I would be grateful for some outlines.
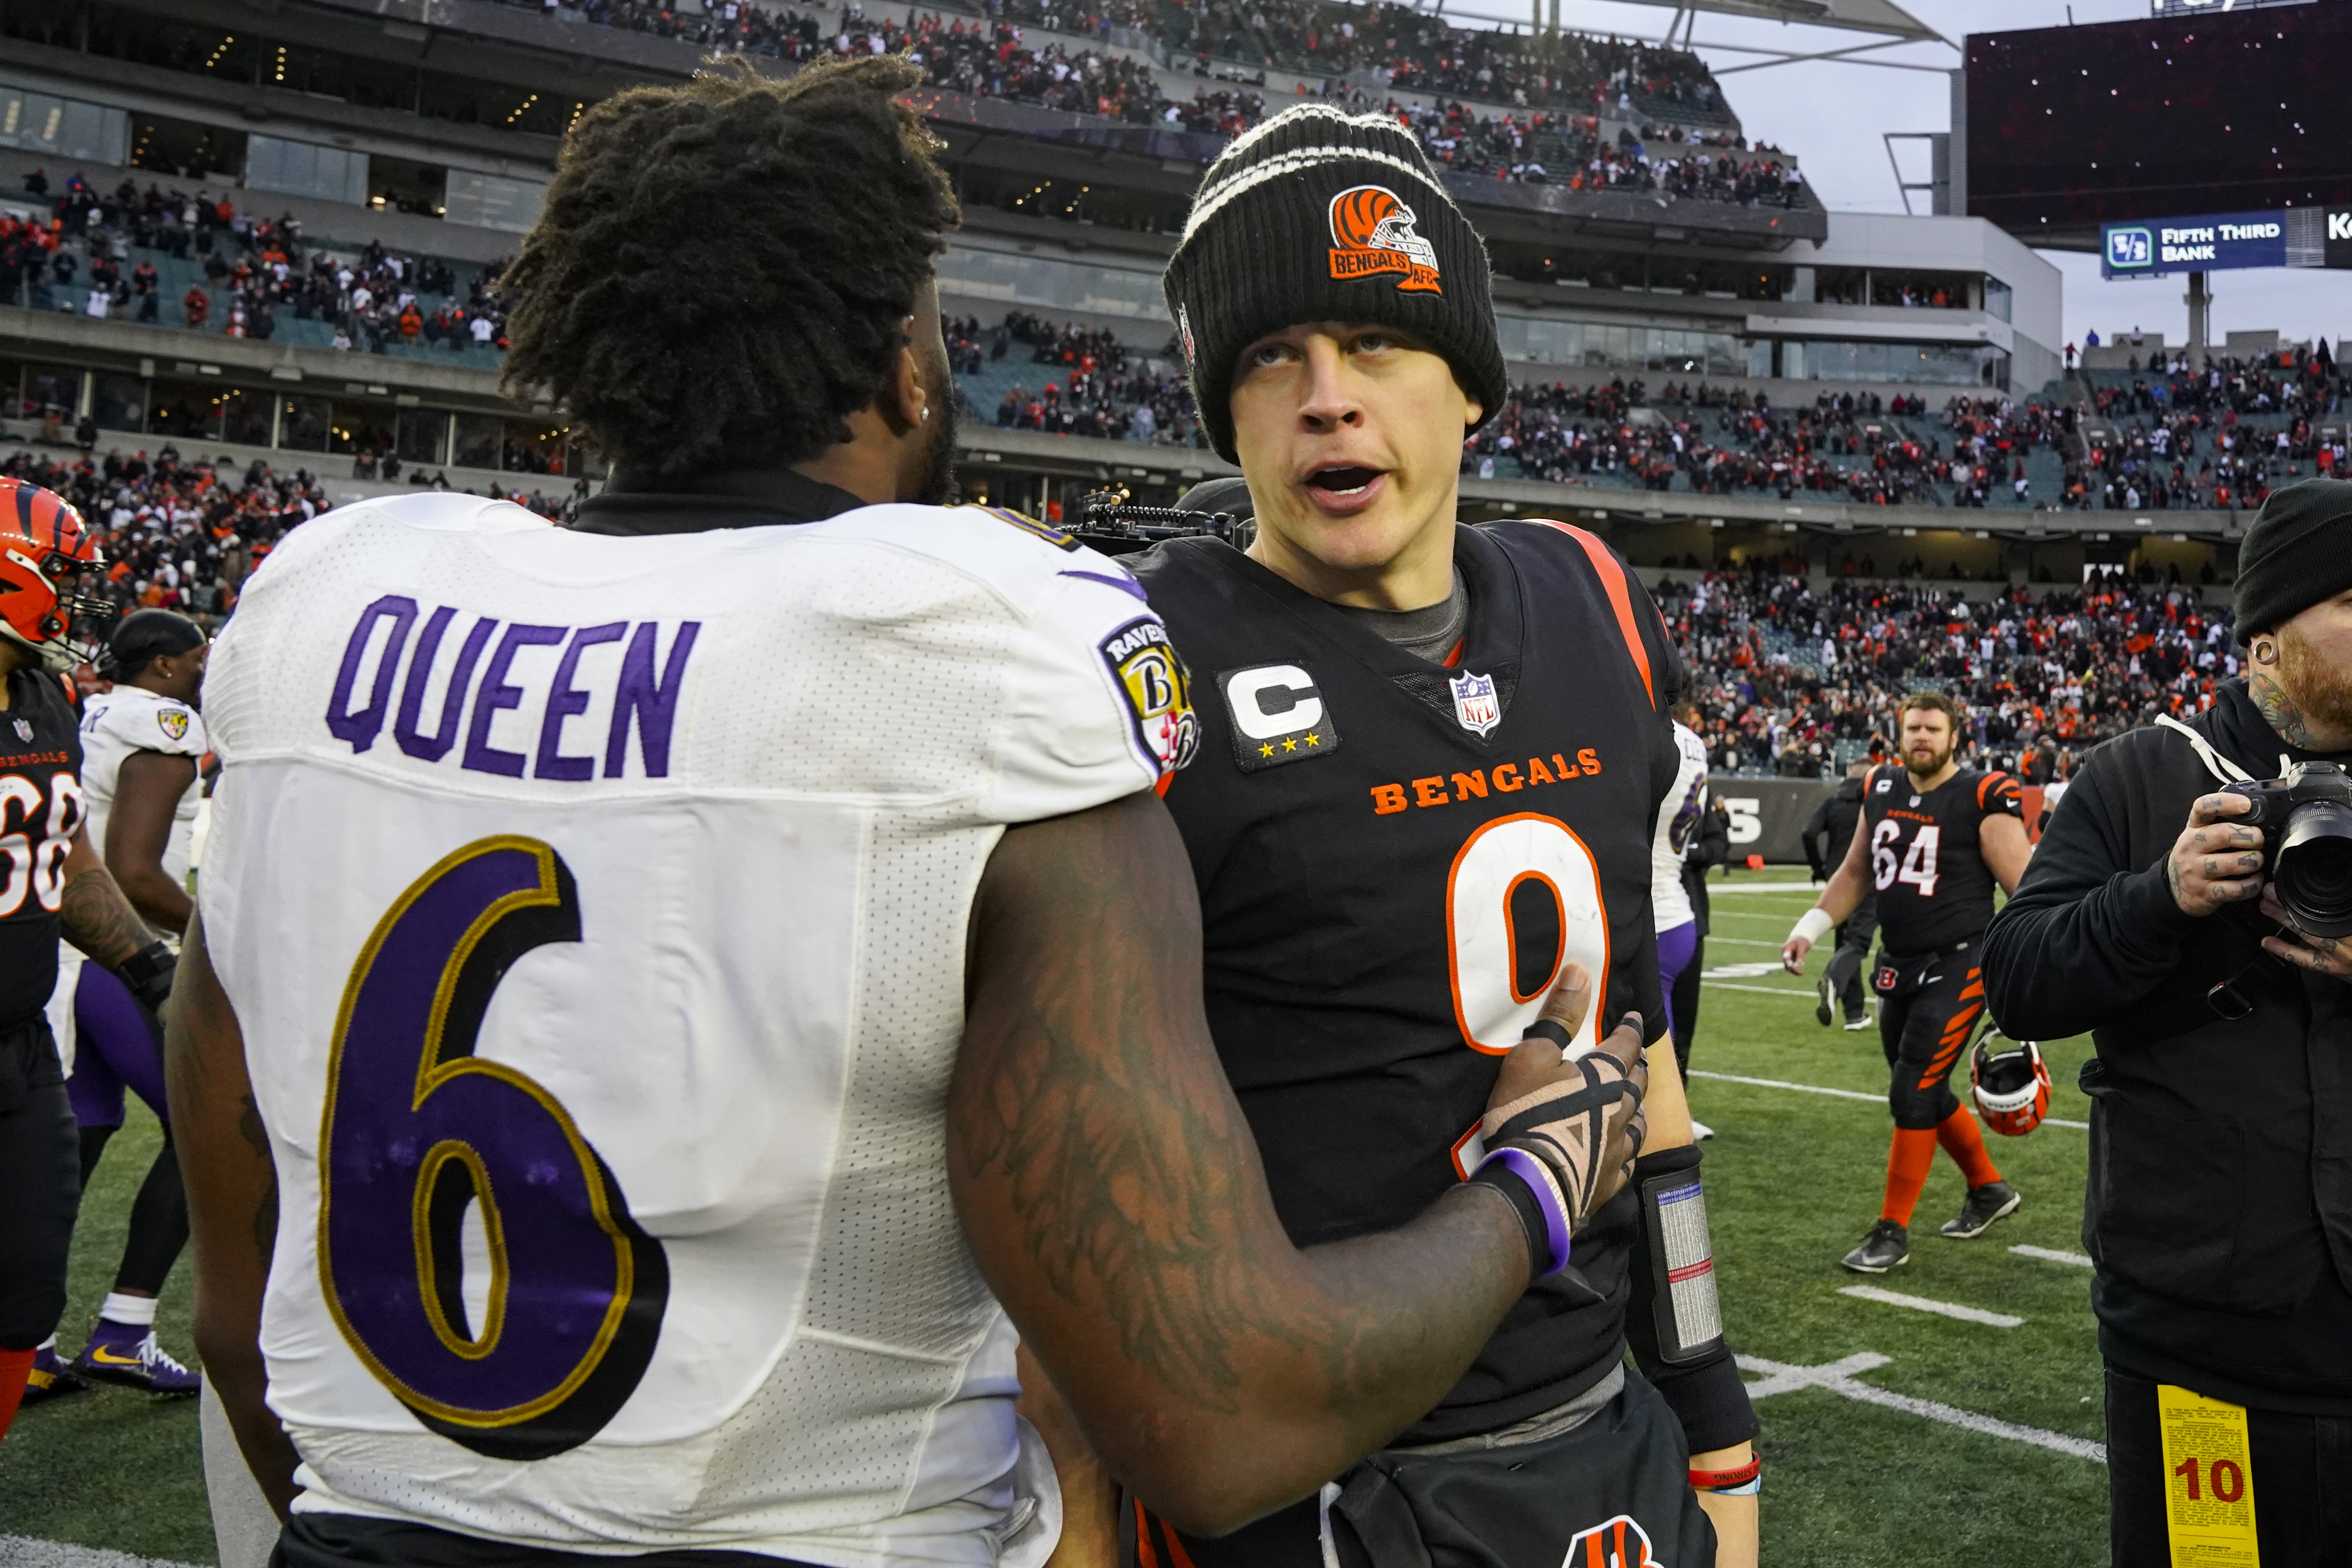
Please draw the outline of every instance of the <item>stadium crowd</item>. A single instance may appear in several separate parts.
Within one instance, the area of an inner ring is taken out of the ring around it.
[[[142,608],[173,609],[214,627],[233,610],[242,583],[285,534],[332,505],[319,479],[306,470],[280,471],[257,462],[239,471],[232,462],[186,456],[169,444],[154,452],[84,454],[69,460],[21,449],[0,460],[0,476],[40,486],[69,499],[93,529],[107,563],[103,581],[84,581],[83,591],[101,592],[125,612]],[[536,491],[501,495],[545,517],[561,517],[575,502],[571,495],[554,502]],[[432,484],[419,472],[415,483]]]
[[[1118,27],[1160,39],[1194,55],[1193,75],[1210,77],[1209,56],[1278,63],[1250,37],[1280,37],[1282,62],[1323,78],[1315,90],[1357,110],[1387,111],[1414,131],[1444,167],[1496,178],[1747,204],[1799,205],[1802,179],[1778,160],[1734,160],[1729,151],[1745,145],[1734,133],[1649,120],[1727,116],[1704,63],[1683,52],[1567,34],[1540,45],[1503,31],[1468,33],[1402,6],[1363,8],[1301,4],[1197,7],[1127,4],[1117,11],[1061,9],[1044,0],[990,4],[984,16],[917,12],[909,23],[868,17],[853,0],[835,22],[787,6],[771,8],[742,0],[706,0],[699,12],[644,0],[583,0],[587,21],[682,38],[718,52],[752,52],[801,62],[824,56],[908,52],[938,89],[1152,126],[1233,136],[1268,114],[1262,71],[1253,85],[1197,87],[1189,99],[1170,97],[1150,64],[1116,52],[1027,42],[1024,24],[1107,41]],[[1387,89],[1443,95],[1436,107],[1399,104]],[[1604,138],[1601,114],[1640,118],[1642,134],[1626,126]],[[1514,106],[1499,115],[1468,109],[1462,98]]]
[[[102,192],[77,172],[52,195],[45,170],[25,177],[25,194],[49,206],[47,220],[23,220],[0,211],[0,303],[134,320],[267,340],[278,335],[282,319],[320,322],[326,346],[342,350],[503,348],[504,317],[494,287],[502,261],[476,269],[461,299],[456,270],[446,261],[394,252],[375,242],[351,255],[307,246],[291,214],[271,219],[236,207],[228,196],[124,182]],[[190,280],[184,293],[165,287],[158,260]]]
[[[1897,581],[1876,580],[1872,564],[1847,558],[1840,567],[1857,575],[1816,594],[1791,561],[1660,579],[1655,596],[1687,661],[1688,686],[1713,766],[1718,772],[1832,777],[1853,759],[1891,757],[1892,717],[1902,694],[1925,685],[1948,688],[1969,704],[1969,737],[1983,763],[2018,772],[2031,784],[2065,778],[2081,751],[2127,728],[2210,705],[2216,684],[2239,673],[2229,611],[2203,606],[2176,570],[2094,569],[2081,587],[2015,586],[1974,604],[1912,562],[1898,563]]]

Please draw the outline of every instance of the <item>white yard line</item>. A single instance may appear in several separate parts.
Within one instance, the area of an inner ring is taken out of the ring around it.
[[[1798,1389],[1820,1388],[1849,1399],[1901,1411],[1948,1425],[2106,1464],[2105,1444],[2000,1420],[1933,1401],[1900,1395],[1860,1382],[1856,1375],[1887,1364],[1892,1358],[1865,1351],[1821,1366],[1799,1366],[1747,1355],[1736,1357],[1741,1371],[1762,1375],[1747,1387],[1751,1401]]]
[[[1689,1077],[1733,1082],[1750,1086],[1772,1088],[1883,1103],[1886,1097],[1884,1093],[1871,1093],[1822,1086],[1809,1085],[1693,1069],[1688,1073]]]
[[[1801,991],[1787,988],[1766,987],[1740,984],[1728,981],[1702,979],[1702,985],[1707,988],[1728,989],[1771,995],[1793,997],[1811,1001],[1816,999],[1811,991]]]
[[[1687,1077],[1734,1082],[1741,1084],[1883,1103],[1886,1097],[1882,1093],[1872,1093],[1723,1073],[1705,1070],[1690,1069]],[[2087,1131],[2088,1123],[2045,1116],[2042,1125]],[[1794,994],[1768,988],[1728,985],[1723,982],[1705,982],[1716,988],[1780,994]]]
[[[1992,1327],[2012,1329],[2022,1325],[2024,1319],[2013,1315],[1887,1291],[1873,1286],[1858,1285],[1841,1289],[1838,1294],[1865,1301],[1901,1307]]]
[[[2028,1245],[2012,1245],[2008,1250],[2013,1254],[2032,1259],[2060,1264],[2084,1268],[2092,1268],[2095,1266],[2092,1259],[2084,1254]]]
[[[0,1563],[8,1568],[191,1568],[188,1565],[158,1559],[143,1558],[111,1551],[61,1543],[18,1535],[0,1534]]]

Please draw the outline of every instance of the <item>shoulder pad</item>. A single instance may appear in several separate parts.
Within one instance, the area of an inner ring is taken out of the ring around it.
[[[979,505],[971,507],[1028,535],[1066,551],[1076,552],[1080,547],[1080,541],[1069,534],[1012,509],[992,506]]]

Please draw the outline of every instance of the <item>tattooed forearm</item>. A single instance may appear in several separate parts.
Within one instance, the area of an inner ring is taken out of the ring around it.
[[[989,988],[1018,1001],[1012,1010],[983,1009],[989,1023],[966,1046],[998,1073],[994,1094],[958,1124],[957,1152],[967,1175],[993,1176],[1011,1185],[1026,1246],[1043,1279],[1069,1301],[1097,1303],[1110,1315],[1125,1354],[1212,1410],[1237,1409],[1234,1345],[1256,1336],[1307,1350],[1289,1305],[1265,1298],[1276,1272],[1253,1249],[1229,1173],[1254,1166],[1245,1124],[1201,1100],[1197,1086],[1170,1081],[1151,1045],[1166,1035],[1135,1026],[1135,1012],[1159,1012],[1154,986],[1140,973],[1115,976],[1041,951],[1013,973],[990,976]],[[1059,866],[1068,906],[1088,907],[1104,893],[1102,868],[1073,860]],[[1335,1342],[1319,1347],[1336,1375],[1345,1346]],[[1141,950],[1137,968],[1161,964],[1160,955]]]
[[[70,876],[63,889],[59,913],[65,936],[91,958],[111,967],[132,958],[153,939],[104,865],[97,864]]]

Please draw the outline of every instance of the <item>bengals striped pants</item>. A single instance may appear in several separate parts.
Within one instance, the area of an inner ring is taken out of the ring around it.
[[[1970,942],[1927,954],[1883,956],[1874,984],[1881,998],[1880,1026],[1883,1048],[1891,1071],[1889,1103],[1896,1127],[1916,1130],[1935,1129],[1959,1106],[1948,1082],[1956,1070],[1965,1076],[1969,1067],[1960,1059],[1985,1006],[1979,967],[1979,944]]]

